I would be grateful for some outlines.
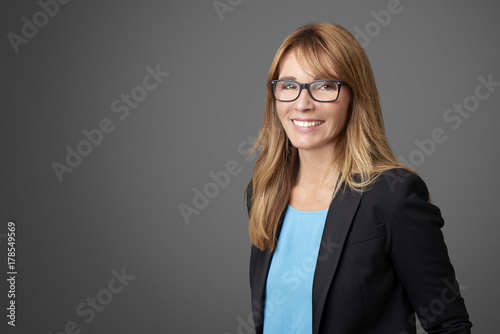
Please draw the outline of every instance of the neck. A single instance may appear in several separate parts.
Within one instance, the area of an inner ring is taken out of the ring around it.
[[[296,186],[311,188],[319,190],[329,190],[333,191],[338,177],[338,170],[333,166],[337,155],[335,150],[330,147],[326,147],[319,150],[298,150],[300,164],[298,172]]]

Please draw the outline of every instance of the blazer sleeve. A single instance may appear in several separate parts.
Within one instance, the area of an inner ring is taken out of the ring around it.
[[[398,275],[409,297],[410,302],[418,317],[424,329],[429,333],[452,334],[469,333],[472,326],[467,313],[463,299],[460,294],[460,287],[455,278],[455,273],[450,261],[441,229],[444,223],[439,209],[429,202],[429,196],[427,187],[420,177],[410,172],[395,190],[391,223],[391,256]]]

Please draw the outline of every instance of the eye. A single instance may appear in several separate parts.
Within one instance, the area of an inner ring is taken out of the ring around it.
[[[284,81],[286,82],[280,82],[279,84],[279,88],[282,90],[296,90],[298,86],[296,83],[292,82]]]
[[[335,82],[331,82],[326,81],[322,82],[316,82],[313,88],[316,90],[325,90],[334,91],[338,90],[338,84]]]

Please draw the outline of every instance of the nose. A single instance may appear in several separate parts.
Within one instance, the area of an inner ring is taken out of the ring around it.
[[[294,102],[294,108],[299,111],[307,111],[313,109],[314,105],[314,101],[310,95],[308,90],[303,88],[298,98]]]

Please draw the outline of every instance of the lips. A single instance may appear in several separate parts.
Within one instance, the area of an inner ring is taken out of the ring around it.
[[[307,128],[316,126],[320,125],[324,123],[324,121],[304,121],[292,119],[292,122],[296,125],[300,127]]]

